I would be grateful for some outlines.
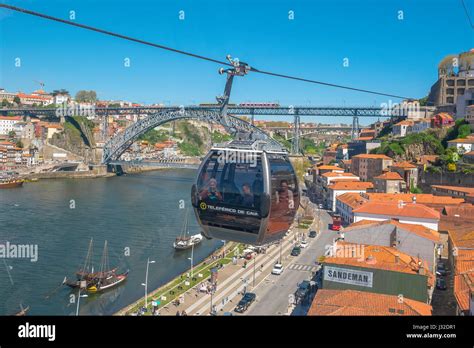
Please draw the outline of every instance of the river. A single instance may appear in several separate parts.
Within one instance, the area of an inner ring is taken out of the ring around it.
[[[80,315],[110,315],[144,295],[144,286],[147,257],[157,262],[149,266],[148,290],[153,290],[190,268],[190,250],[177,252],[172,247],[173,239],[181,232],[186,210],[179,207],[180,200],[184,200],[185,206],[190,208],[190,190],[196,171],[179,169],[157,171],[111,178],[42,180],[34,183],[25,183],[22,188],[0,190],[0,243],[5,244],[7,240],[11,245],[31,245],[32,256],[37,245],[38,260],[34,262],[27,258],[0,257],[0,314],[7,315],[19,311],[20,305],[29,306],[31,315],[75,315],[77,305],[71,299],[71,289],[60,285],[65,276],[72,277],[85,259],[90,239],[94,240],[94,266],[99,269],[104,241],[108,241],[110,266],[118,265],[122,270],[130,269],[130,276],[123,285],[104,293],[81,298]],[[223,244],[221,240],[204,240],[194,251],[195,265]],[[193,212],[189,209],[190,233],[198,233],[199,228]]]

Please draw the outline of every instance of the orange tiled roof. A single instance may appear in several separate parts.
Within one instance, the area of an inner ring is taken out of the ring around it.
[[[365,213],[379,215],[390,216],[394,217],[396,216],[409,217],[431,219],[440,220],[440,213],[437,211],[422,204],[405,203],[401,205],[397,202],[370,201],[358,208],[353,211],[355,213]]]
[[[316,169],[323,170],[341,170],[343,171],[344,169],[340,167],[331,165],[321,165],[316,167],[318,168]]]
[[[395,172],[387,172],[378,176],[374,177],[374,179],[391,180],[404,180],[400,175],[399,173]]]
[[[406,161],[402,161],[404,162],[398,162],[394,163],[391,167],[394,167],[407,169],[418,168],[415,165]]]
[[[391,160],[392,158],[382,154],[360,154],[352,157],[353,158],[360,158],[377,159],[382,159]]]
[[[454,247],[463,248],[469,248],[474,249],[474,227],[471,221],[463,224],[457,228],[454,226],[448,229],[448,234],[451,240]]]
[[[474,144],[474,138],[469,138],[470,137],[466,138],[460,138],[448,141],[448,143],[463,143]]]
[[[355,193],[349,192],[343,194],[336,197],[336,199],[349,206],[353,209],[367,202],[367,200],[358,193]]]
[[[0,120],[6,120],[21,121],[22,119],[22,117],[20,116],[0,116]]]
[[[448,196],[436,196],[432,194],[422,194],[400,193],[367,193],[369,200],[374,201],[397,202],[402,201],[406,203],[412,202],[414,197],[416,197],[416,202],[423,204],[453,205],[457,205],[464,202],[464,198],[455,198]]]
[[[373,184],[371,182],[351,181],[338,181],[328,186],[329,189],[336,190],[365,190],[373,188]]]
[[[455,186],[437,185],[431,185],[432,188],[438,188],[446,190],[456,191],[465,193],[469,194],[473,194],[474,192],[474,188],[469,187]]]
[[[373,245],[364,245],[363,252],[363,258],[358,256],[352,257],[346,257],[345,255],[337,256],[330,256],[325,258],[324,263],[330,265],[334,264],[352,266],[364,268],[379,269],[397,272],[413,274],[420,274],[421,267],[428,278],[428,284],[434,284],[434,276],[429,270],[428,263],[425,261],[402,252],[397,249],[392,247]],[[343,242],[337,242],[338,246],[356,246],[359,244]]]
[[[320,176],[329,177],[358,177],[355,174],[347,172],[338,173],[334,172],[328,172],[323,174]]]
[[[459,306],[462,311],[466,311],[469,310],[469,300],[470,292],[474,292],[474,272],[470,272],[462,274],[458,274],[454,276],[454,295]]]
[[[376,226],[380,226],[390,224],[397,227],[408,231],[419,236],[430,240],[439,244],[440,240],[440,233],[434,230],[428,228],[422,225],[400,223],[399,221],[393,220],[374,221],[372,220],[362,220],[355,223],[353,223],[344,229],[344,233],[345,232],[363,229],[363,227]]]
[[[399,126],[403,125],[410,126],[414,124],[414,122],[409,120],[406,120],[399,122],[393,126]]]
[[[308,312],[308,315],[339,315],[363,316],[381,315],[385,316],[398,315],[432,315],[432,307],[425,303],[405,298],[400,304],[398,296],[365,292],[367,291],[345,290],[319,289]]]
[[[364,137],[359,137],[354,140],[361,141],[367,141],[372,140],[375,138],[372,136],[362,136]]]

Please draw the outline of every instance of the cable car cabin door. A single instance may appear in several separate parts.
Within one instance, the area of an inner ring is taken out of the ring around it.
[[[212,149],[203,161],[199,169],[196,184],[192,187],[191,199],[197,219],[203,230],[205,237],[256,245],[261,244],[264,239],[267,228],[271,202],[269,193],[270,189],[270,174],[267,155],[262,151],[235,149],[226,149]]]

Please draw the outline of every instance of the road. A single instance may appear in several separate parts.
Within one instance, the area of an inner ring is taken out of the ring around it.
[[[294,294],[297,288],[297,284],[304,280],[309,280],[313,272],[317,270],[315,263],[320,256],[324,255],[326,245],[332,244],[332,241],[336,238],[337,232],[328,230],[328,225],[331,220],[330,216],[325,211],[321,211],[321,231],[316,238],[306,238],[309,242],[308,246],[302,250],[302,253],[297,257],[293,257],[288,254],[283,257],[284,272],[280,275],[274,275],[270,274],[262,281],[257,285],[253,291],[258,296],[255,302],[244,315],[287,315],[291,309],[293,315],[305,315],[310,305],[299,305],[294,308],[289,308],[289,295]],[[317,222],[315,218],[313,229],[315,229]]]

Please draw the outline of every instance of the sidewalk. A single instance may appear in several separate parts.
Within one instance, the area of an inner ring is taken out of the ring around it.
[[[240,295],[246,287],[247,292],[253,290],[254,276],[255,272],[255,288],[269,275],[275,263],[280,258],[280,245],[275,244],[270,246],[265,254],[258,254],[251,260],[247,262],[247,267],[243,269],[244,259],[239,259],[236,265],[229,263],[219,270],[218,277],[217,291],[212,295],[212,305],[219,314],[225,311],[232,311],[239,299]],[[189,315],[209,315],[211,311],[211,294],[199,293],[196,287],[184,293],[184,302],[177,306],[172,304],[169,304],[160,310],[160,315],[176,315],[178,310],[181,314],[183,310]],[[282,240],[282,255],[284,265],[289,263],[285,258],[285,254],[288,258],[288,251],[294,246],[294,236],[296,232],[293,232]]]

